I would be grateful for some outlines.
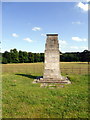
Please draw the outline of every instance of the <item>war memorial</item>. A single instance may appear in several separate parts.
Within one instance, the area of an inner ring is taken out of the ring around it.
[[[60,66],[60,56],[59,45],[58,38],[58,34],[47,34],[47,37],[45,47],[45,55],[44,66],[43,77],[38,79],[34,79],[37,81],[35,82],[44,83],[64,83],[69,84],[71,83],[68,78],[61,75]]]

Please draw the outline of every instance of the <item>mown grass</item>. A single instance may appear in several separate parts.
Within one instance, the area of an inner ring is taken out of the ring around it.
[[[37,84],[32,84],[32,82],[36,76],[42,76],[43,74],[43,63],[32,63],[30,64],[13,64],[3,65],[2,78],[3,81],[2,82],[3,101],[2,109],[3,114],[3,118],[88,118],[88,75],[87,70],[88,66],[85,62],[85,64],[81,63],[63,63],[62,62],[61,67],[67,68],[78,67],[83,68],[85,72],[80,74],[79,73],[75,71],[75,74],[71,73],[71,70],[67,71],[64,70],[62,73],[64,76],[68,74],[69,77],[72,83],[73,84],[65,85],[63,86],[65,87],[53,88],[55,89],[46,88],[42,88],[39,83]],[[86,72],[85,70],[86,68]]]

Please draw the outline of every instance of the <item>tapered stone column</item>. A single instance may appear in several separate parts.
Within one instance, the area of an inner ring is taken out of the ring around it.
[[[60,64],[60,54],[59,47],[58,38],[58,34],[47,34],[47,37],[45,47],[45,58],[44,69],[43,80],[46,81],[54,81],[61,80],[60,66],[59,62]]]
[[[47,34],[47,37],[45,47],[45,55],[44,70],[43,77],[38,77],[40,78],[35,79],[34,83],[38,82],[41,83],[65,83],[69,84],[71,83],[67,77],[61,76],[60,67],[60,54],[59,47],[58,38],[58,34]]]

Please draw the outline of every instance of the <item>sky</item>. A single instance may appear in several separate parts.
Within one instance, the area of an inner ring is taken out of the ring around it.
[[[10,49],[14,49],[15,47],[18,51],[20,50],[29,52],[38,53],[44,52],[45,48],[46,38],[46,34],[49,33],[58,33],[59,48],[61,52],[65,53],[66,52],[81,52],[88,48],[88,4],[84,2],[3,2],[2,5],[2,52],[6,51],[10,51]]]

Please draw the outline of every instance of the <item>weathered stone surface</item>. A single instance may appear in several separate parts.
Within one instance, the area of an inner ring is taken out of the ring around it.
[[[58,83],[65,84],[69,84],[71,83],[68,78],[67,78],[63,76],[61,76],[60,67],[60,54],[59,47],[58,38],[58,34],[47,34],[47,37],[45,47],[45,58],[44,67],[44,71],[43,78],[41,77],[37,79],[38,80],[34,82],[37,82],[42,83],[41,86],[41,87],[46,85],[47,82],[48,83]],[[45,84],[43,84],[44,82]]]
[[[45,56],[44,71],[43,80],[46,81],[54,81],[61,80],[60,67],[59,65],[61,64],[59,64],[60,58],[59,46],[58,39],[58,34],[47,34],[47,38],[45,48]]]

